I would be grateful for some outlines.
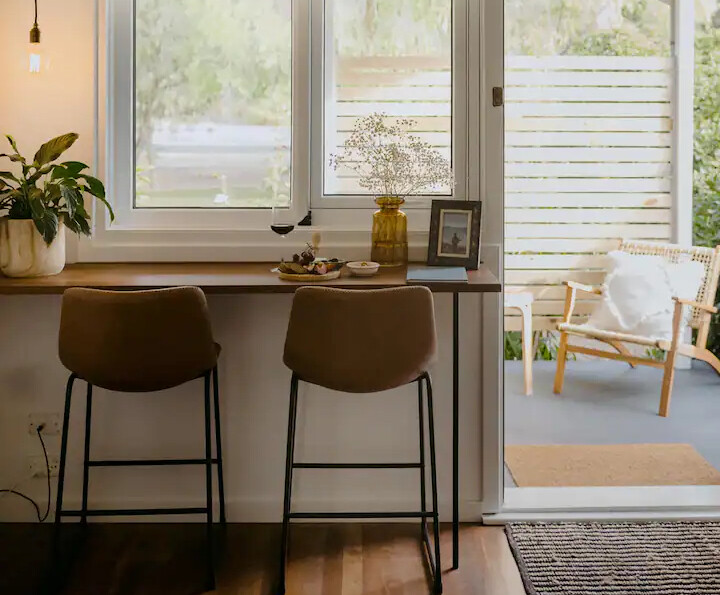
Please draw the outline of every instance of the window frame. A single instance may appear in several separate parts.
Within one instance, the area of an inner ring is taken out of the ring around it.
[[[269,227],[271,220],[270,208],[227,209],[223,208],[134,208],[135,181],[134,126],[135,90],[134,86],[135,0],[114,0],[107,4],[106,20],[108,45],[107,94],[107,125],[106,132],[108,157],[107,178],[111,196],[121,198],[113,203],[117,218],[111,229],[156,230],[204,230],[263,229]],[[310,67],[309,0],[292,0],[292,7],[292,171],[291,209],[300,221],[308,211],[307,188],[309,184],[309,154],[303,148],[309,145],[310,101]]]
[[[105,210],[93,206],[93,237],[69,246],[77,261],[107,261],[238,260],[239,248],[242,260],[271,260],[288,249],[286,243],[270,231],[271,209],[134,209],[134,140],[132,112],[135,100],[133,84],[134,42],[134,0],[96,0],[95,63],[96,85],[96,130],[95,169],[104,179],[118,217],[112,225]],[[322,144],[323,122],[317,119],[322,100],[313,102],[323,81],[322,70],[310,65],[323,63],[324,34],[323,25],[324,0],[293,0],[293,182],[292,209],[299,222],[312,209],[312,227],[297,227],[292,239],[302,242],[308,240],[314,230],[323,231],[323,243],[362,258],[369,239],[369,213],[375,206],[371,197],[322,197],[314,193],[322,181],[324,164]],[[480,94],[480,32],[482,25],[471,0],[453,0],[453,157],[457,182],[454,196],[459,199],[480,200],[480,112],[470,105],[468,98]],[[410,197],[405,207],[409,214],[411,252],[424,253],[430,218],[430,201],[438,196]]]

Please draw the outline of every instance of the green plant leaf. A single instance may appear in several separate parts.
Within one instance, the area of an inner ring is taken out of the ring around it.
[[[53,168],[50,164],[45,166],[37,169],[35,173],[27,178],[27,184],[33,184],[45,175],[51,172]]]
[[[85,180],[89,188],[88,192],[94,196],[98,198],[105,198],[105,188],[102,182],[98,179],[91,176],[82,176]]]
[[[16,141],[13,136],[9,135],[5,135],[11,147],[15,152],[19,154],[19,150]]]
[[[78,138],[77,133],[69,133],[55,138],[42,145],[34,157],[34,163],[40,167],[58,159],[61,155],[73,145]]]
[[[42,217],[37,218],[33,217],[36,228],[43,238],[47,245],[50,245],[57,235],[59,226],[59,221],[58,214],[53,210],[44,210]]]
[[[78,204],[82,202],[82,195],[78,189],[69,187],[64,185],[60,187],[60,191],[65,203],[64,207],[67,211],[69,218],[72,219],[76,213]]]
[[[19,162],[25,164],[26,162],[25,160],[21,155],[17,154],[8,154],[2,153],[4,154],[0,154],[0,158],[5,157],[9,159],[10,161],[15,162]]]
[[[11,172],[5,171],[0,171],[0,178],[7,180],[13,181],[19,184],[20,184],[20,180],[13,174]]]
[[[89,166],[81,162],[75,161],[68,161],[60,164],[68,173],[68,175],[74,176],[80,173],[89,167]]]

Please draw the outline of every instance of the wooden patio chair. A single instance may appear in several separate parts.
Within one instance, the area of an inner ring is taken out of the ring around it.
[[[659,255],[673,262],[680,262],[688,258],[702,263],[705,268],[705,275],[695,301],[674,298],[675,306],[672,327],[672,340],[658,340],[646,337],[596,329],[573,323],[572,318],[578,291],[602,296],[602,289],[573,282],[566,282],[567,288],[563,320],[557,327],[561,334],[554,388],[555,394],[560,394],[563,389],[567,352],[575,353],[628,362],[632,367],[643,365],[664,369],[659,416],[668,417],[673,385],[676,359],[679,354],[706,362],[720,375],[720,360],[706,348],[712,314],[718,312],[714,305],[720,271],[720,248],[684,247],[677,245],[630,241],[624,241],[619,250],[636,255]],[[665,361],[636,356],[628,350],[627,344],[658,348],[666,352]],[[579,336],[604,342],[614,348],[616,352],[568,344],[569,335]],[[685,343],[686,331],[684,323],[683,306],[693,308],[689,326],[698,331],[694,345]]]

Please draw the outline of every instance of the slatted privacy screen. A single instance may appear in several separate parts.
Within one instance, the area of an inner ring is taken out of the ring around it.
[[[618,246],[621,239],[671,240],[672,234],[672,123],[673,63],[670,58],[589,56],[513,57],[506,59],[506,234],[505,278],[507,286],[534,292],[534,329],[553,329],[563,312],[565,292],[561,282],[569,280],[598,285],[604,278],[604,254]],[[583,296],[575,309],[581,322],[595,305],[595,297]],[[507,311],[506,330],[520,330],[519,318]]]
[[[393,118],[409,118],[418,122],[413,132],[436,148],[448,159],[452,159],[452,84],[451,59],[434,56],[370,56],[337,59],[333,82],[329,86],[335,96],[325,105],[330,114],[325,133],[326,153],[333,153],[343,146],[359,117],[382,112]],[[329,194],[348,194],[365,193],[358,185],[356,174],[348,169],[341,169],[336,172],[327,172],[325,192]]]

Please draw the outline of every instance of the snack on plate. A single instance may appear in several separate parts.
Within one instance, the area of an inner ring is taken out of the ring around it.
[[[308,244],[306,249],[300,254],[294,254],[292,262],[282,261],[278,267],[278,269],[281,273],[297,275],[324,275],[339,270],[344,266],[345,262],[337,259],[324,259],[316,258],[313,246]]]

